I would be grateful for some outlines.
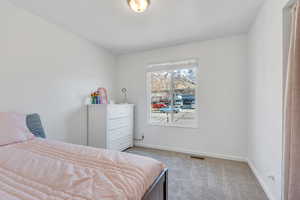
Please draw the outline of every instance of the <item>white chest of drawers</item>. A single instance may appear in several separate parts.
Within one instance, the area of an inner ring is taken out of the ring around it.
[[[104,148],[113,150],[122,151],[133,146],[133,112],[134,106],[131,104],[111,104],[105,105],[101,104],[99,105],[88,105],[88,146],[100,148]]]

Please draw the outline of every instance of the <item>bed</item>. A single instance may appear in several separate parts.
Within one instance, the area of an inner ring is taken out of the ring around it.
[[[102,149],[98,149],[44,139],[40,133],[42,126],[39,127],[35,126],[35,137],[29,140],[0,146],[0,199],[11,200],[98,200],[168,200],[168,171],[162,163],[153,159],[126,153]],[[28,127],[32,132],[32,128],[29,123]],[[31,121],[27,119],[27,123]]]

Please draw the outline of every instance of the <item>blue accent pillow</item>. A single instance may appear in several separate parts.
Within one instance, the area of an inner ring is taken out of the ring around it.
[[[28,128],[36,137],[45,138],[46,138],[46,136],[41,122],[39,114],[30,114],[26,116],[26,123]]]

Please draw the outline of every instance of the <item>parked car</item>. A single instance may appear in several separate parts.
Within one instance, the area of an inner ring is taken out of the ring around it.
[[[184,105],[188,105],[195,104],[195,96],[193,95],[182,95],[183,106]]]
[[[180,108],[172,107],[167,107],[159,109],[160,112],[165,113],[172,113],[170,112],[179,113],[181,111]]]
[[[187,109],[188,110],[195,109],[195,104],[189,104],[187,105],[183,105],[179,107],[182,109]]]
[[[159,103],[155,103],[157,104],[152,104],[152,108],[155,109],[159,109],[167,107],[167,105],[165,104]]]

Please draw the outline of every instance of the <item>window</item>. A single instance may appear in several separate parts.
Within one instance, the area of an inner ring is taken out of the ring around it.
[[[197,71],[198,65],[195,60],[191,60],[187,61],[184,61],[172,63],[153,65],[149,66],[147,70],[147,86],[148,90],[147,93],[148,98],[149,122],[156,125],[174,126],[185,127],[197,127]]]

